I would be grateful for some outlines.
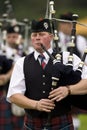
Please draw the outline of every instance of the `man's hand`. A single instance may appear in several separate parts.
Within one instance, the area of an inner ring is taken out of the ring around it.
[[[36,109],[40,111],[51,112],[51,110],[53,110],[55,106],[54,102],[49,99],[42,99],[39,101],[37,101],[36,105]]]
[[[49,97],[47,97],[53,101],[57,101],[57,102],[63,99],[67,96],[68,96],[69,92],[67,87],[65,86],[61,86],[53,90],[49,93]]]

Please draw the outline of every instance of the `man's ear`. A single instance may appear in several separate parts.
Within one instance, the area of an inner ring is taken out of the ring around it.
[[[54,37],[54,35],[52,34],[50,34],[51,39],[55,38]]]

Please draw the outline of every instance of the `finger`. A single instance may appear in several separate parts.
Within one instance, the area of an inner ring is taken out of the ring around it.
[[[57,98],[56,102],[57,100],[57,102],[62,100],[64,98],[62,97],[58,98]]]
[[[52,90],[49,94],[50,95],[55,93],[56,91],[56,89]]]
[[[55,95],[54,97],[50,98],[53,102],[54,101],[57,100],[55,101],[59,100],[60,97],[62,97],[61,94],[59,95]]]
[[[48,100],[42,100],[41,104],[47,106],[55,106],[54,102],[50,101],[52,100],[46,99]]]
[[[50,111],[54,109],[54,107],[48,106],[49,107],[45,106],[43,107],[43,111],[50,112],[52,112]]]
[[[52,111],[44,108],[43,111],[48,112],[48,113]]]
[[[56,92],[54,93],[49,95],[49,97],[50,99],[60,95],[62,93],[58,92]]]
[[[46,102],[41,105],[49,109],[50,107],[54,108],[55,106],[54,102],[52,100],[51,102],[53,103],[46,103]]]

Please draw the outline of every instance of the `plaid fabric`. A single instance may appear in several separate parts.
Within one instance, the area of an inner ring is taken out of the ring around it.
[[[72,112],[72,115],[85,114],[87,114],[87,110],[83,110],[76,107],[72,107],[71,114]]]
[[[74,130],[72,122],[72,118],[71,115],[64,115],[59,117],[55,117],[50,120],[50,124],[48,126],[47,124],[47,119],[33,118],[33,119],[28,115],[26,113],[24,121],[24,126],[23,130]]]
[[[7,101],[6,103],[6,99],[3,95],[3,93],[0,101],[0,130],[12,130],[12,125],[11,112],[10,105]]]
[[[21,117],[14,116],[11,111],[11,104],[6,101],[6,96],[3,95],[3,91],[1,91],[0,94],[0,130],[22,130],[23,126],[24,118],[23,116]]]
[[[24,116],[20,116],[20,117],[12,115],[12,125],[13,129],[11,130],[22,130],[23,126],[24,118]]]

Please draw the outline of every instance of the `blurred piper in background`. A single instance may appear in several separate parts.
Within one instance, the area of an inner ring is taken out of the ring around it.
[[[63,14],[60,14],[59,18],[62,20],[68,20],[72,22],[59,22],[58,25],[59,37],[59,41],[61,42],[59,42],[61,50],[64,51],[68,51],[68,43],[70,42],[71,38],[72,24],[73,17],[71,16],[75,13],[69,12],[67,12]],[[84,37],[80,35],[76,35],[75,44],[74,53],[80,57],[80,59],[83,55],[84,51],[87,46],[87,39]]]
[[[3,42],[1,44],[1,55],[5,55],[3,56],[8,60],[9,64],[13,65],[14,67],[15,62],[21,57],[25,55],[25,53],[23,51],[23,42],[21,33],[20,28],[18,25],[10,26],[12,25],[8,26],[2,30],[2,34],[4,34]],[[8,104],[8,102],[6,102],[6,95],[4,99],[5,100],[1,100],[3,105],[1,113],[3,113],[0,119],[1,119],[2,125],[0,125],[0,129],[3,130],[21,130],[23,126],[23,122],[24,116],[25,113],[23,109],[20,108],[13,104]],[[1,77],[4,75],[0,75],[0,79],[4,77]],[[5,70],[5,67],[2,68]],[[8,89],[8,85],[9,85],[8,83],[7,87]],[[7,116],[6,114],[7,112]],[[7,119],[8,121],[6,121]],[[10,77],[9,78],[10,80]],[[9,120],[8,119],[9,117]]]

